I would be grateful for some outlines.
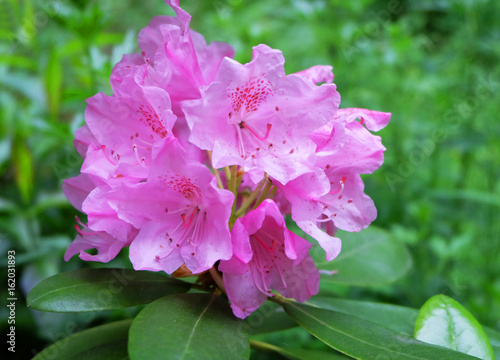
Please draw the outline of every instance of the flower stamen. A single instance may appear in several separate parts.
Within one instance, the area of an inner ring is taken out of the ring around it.
[[[255,235],[257,234],[253,234],[254,238],[269,252],[274,252],[276,248],[276,242],[273,238],[272,243],[271,248],[270,248],[262,241]]]
[[[189,219],[190,220],[186,220],[187,217],[186,214],[182,214],[181,216],[183,223],[185,229],[187,229],[190,225],[197,210],[193,211]]]
[[[107,155],[106,150],[105,152],[106,147],[107,146],[103,145],[102,144],[101,149],[103,152],[104,156],[108,162],[115,166],[116,166],[116,163]]]
[[[263,136],[259,135],[257,132],[244,122],[243,121],[240,123],[240,127],[243,127],[250,131],[253,135],[259,139],[259,140],[264,141],[267,139],[270,133],[271,127],[272,129],[272,124],[267,124],[266,134]]]
[[[335,190],[329,192],[329,194],[335,195],[336,194],[340,194],[342,193],[344,189],[344,185],[347,177],[343,176],[341,181],[340,182],[339,188]]]

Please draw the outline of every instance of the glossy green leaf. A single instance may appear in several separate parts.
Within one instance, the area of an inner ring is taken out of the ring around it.
[[[327,310],[286,300],[282,304],[286,312],[305,329],[332,348],[356,359],[367,360],[372,360],[378,357],[382,358],[404,360],[444,360],[471,360],[475,358],[468,355],[437,346],[427,344],[405,336],[399,333],[363,319],[331,310]]]
[[[307,303],[322,308],[336,311],[361,318],[375,323],[401,333],[407,336],[413,337],[415,329],[415,322],[418,316],[419,310],[407,307],[389,304],[350,300],[327,297],[315,296],[310,299]],[[493,349],[496,358],[500,359],[500,332],[494,330],[486,327],[483,327]]]
[[[360,286],[381,285],[393,282],[400,278],[410,269],[412,262],[411,257],[405,245],[392,237],[387,231],[372,226],[358,233],[351,233],[340,231],[336,234],[342,241],[342,250],[339,256],[334,260],[329,262],[325,260],[325,253],[321,248],[317,247],[312,251],[312,255],[318,268],[327,271],[337,271],[332,275],[322,275],[322,283],[329,282],[350,284]]]
[[[128,333],[132,320],[123,320],[85,330],[58,341],[46,348],[35,356],[32,360],[123,360],[128,359],[127,350],[127,343]]]
[[[291,319],[284,311],[282,307],[270,301],[267,301],[243,321],[246,324],[244,325],[249,335],[273,332],[289,329],[298,326],[296,322]]]
[[[372,322],[403,334],[409,337],[413,337],[414,331],[414,326],[418,313],[417,309],[394,305],[371,302],[360,301],[341,299],[328,297],[314,296],[307,303],[324,309],[331,310],[350,315]]]
[[[170,278],[164,274],[144,271],[137,271],[126,269],[102,268],[98,269],[86,269],[58,274],[44,280],[34,287],[29,294],[27,300],[28,306],[37,310],[57,312],[75,312],[108,310],[134,306],[151,302],[166,295],[185,292],[189,290],[191,285],[185,282]]]
[[[342,360],[351,359],[351,358],[341,354],[337,353],[304,349],[289,349],[276,346],[271,344],[258,341],[252,339],[250,343],[252,348],[258,350],[274,352],[279,354],[289,359],[294,360]]]
[[[493,351],[487,336],[481,326],[468,310],[453,299],[444,295],[436,295],[429,299],[422,307],[417,318],[415,328],[415,338],[424,342],[441,346],[472,355],[484,360],[494,360],[494,356]]]
[[[214,294],[191,293],[163,297],[150,304],[141,311],[134,321],[130,329],[129,350],[129,355],[132,360],[157,360],[167,358],[173,360],[220,360],[222,356],[227,359],[248,359],[250,352],[248,336],[245,330],[244,323],[233,315],[228,303],[220,297]]]
[[[492,347],[494,354],[496,359],[500,359],[500,332],[490,329],[486,327],[483,327]]]

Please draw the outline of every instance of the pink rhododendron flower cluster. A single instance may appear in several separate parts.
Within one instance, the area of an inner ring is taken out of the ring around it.
[[[316,66],[294,74],[285,74],[283,53],[264,45],[253,47],[253,60],[243,65],[234,60],[232,46],[222,43],[207,44],[202,36],[189,28],[190,15],[180,8],[178,1],[171,0],[166,2],[174,9],[176,17],[157,16],[139,33],[138,41],[143,54],[128,54],[114,67],[111,77],[112,97],[101,93],[89,98],[85,116],[86,124],[76,132],[75,146],[84,160],[80,175],[64,182],[64,192],[72,204],[88,216],[86,225],[77,219],[77,237],[67,250],[65,260],[78,253],[83,260],[109,262],[125,247],[129,247],[130,260],[136,270],[163,271],[170,274],[181,268],[197,275],[209,271],[223,274],[219,285],[225,289],[235,315],[243,319],[260,306],[274,291],[303,302],[319,291],[319,272],[308,252],[312,244],[286,228],[285,216],[289,215],[305,233],[315,239],[326,252],[329,261],[340,253],[341,242],[335,235],[336,230],[357,231],[367,227],[376,217],[376,208],[366,193],[360,175],[373,172],[383,163],[384,149],[380,137],[371,134],[387,125],[391,114],[362,109],[339,109],[340,97],[333,82],[331,66]]]

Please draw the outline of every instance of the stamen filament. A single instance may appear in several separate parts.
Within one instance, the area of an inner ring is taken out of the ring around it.
[[[328,193],[333,195],[336,194],[340,194],[342,193],[344,189],[344,185],[347,177],[343,176],[341,182],[340,180],[340,184],[339,188],[333,191],[331,191]]]
[[[264,273],[264,268],[260,257],[260,253],[259,249],[254,251],[255,264],[257,267],[257,275],[259,275],[261,280],[262,284],[259,284],[255,276],[256,275],[254,270],[252,268],[252,275],[254,282],[257,287],[257,289],[261,291],[263,293],[268,293],[270,292],[268,288],[267,287],[266,281]]]
[[[317,218],[319,219],[315,219],[316,222],[321,223],[330,221],[334,219],[335,217],[335,215],[332,215],[332,216],[325,218],[321,219]]]
[[[260,136],[257,132],[244,122],[241,122],[241,125],[245,127],[248,130],[261,141],[265,141],[268,137],[269,136],[272,125],[273,124],[267,124],[266,134],[264,136]]]
[[[110,159],[108,155],[107,155],[105,150],[106,146],[102,144],[101,149],[103,152],[104,156],[108,162],[115,166],[116,166],[116,163]]]
[[[141,137],[137,137],[139,138],[135,138],[141,141],[145,144],[149,146],[150,146],[150,148],[146,147],[146,149],[151,150],[151,149],[154,145],[154,144],[144,140]]]
[[[187,229],[191,223],[195,214],[197,211],[198,210],[194,210],[191,215],[188,221],[186,223],[186,214],[182,214],[181,216],[183,223],[185,229]]]
[[[74,227],[79,234],[83,236],[85,235],[90,236],[95,235],[95,233],[91,233],[82,231],[76,223],[74,226]]]
[[[262,241],[255,235],[257,234],[253,234],[254,238],[268,251],[272,253],[273,252],[275,251],[276,247],[276,242],[273,238],[272,243],[271,248],[270,248]]]
[[[133,146],[133,150],[137,161],[140,165],[145,166],[145,159],[144,157],[140,158],[136,143],[135,145],[134,143]]]
[[[236,129],[239,141],[239,150],[242,157],[245,158],[245,150],[241,128],[240,129],[239,125],[235,124]]]

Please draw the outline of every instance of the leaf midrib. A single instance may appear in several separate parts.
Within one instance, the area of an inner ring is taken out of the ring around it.
[[[185,359],[186,353],[187,355],[189,345],[192,340],[193,337],[198,324],[202,318],[205,313],[214,301],[215,299],[215,295],[213,295],[210,300],[206,307],[203,310],[197,319],[192,329],[185,346],[181,359]]]
[[[365,344],[372,347],[388,352],[395,354],[398,354],[406,356],[409,358],[424,360],[428,360],[421,357],[415,357],[409,354],[397,352],[390,349],[384,348],[355,337],[348,333],[343,332],[337,329],[332,327],[316,317],[292,303],[286,305],[293,307],[298,310],[315,320],[320,324],[335,332],[342,334],[350,338]],[[335,349],[342,352],[350,356],[354,356],[343,351],[343,350]]]

